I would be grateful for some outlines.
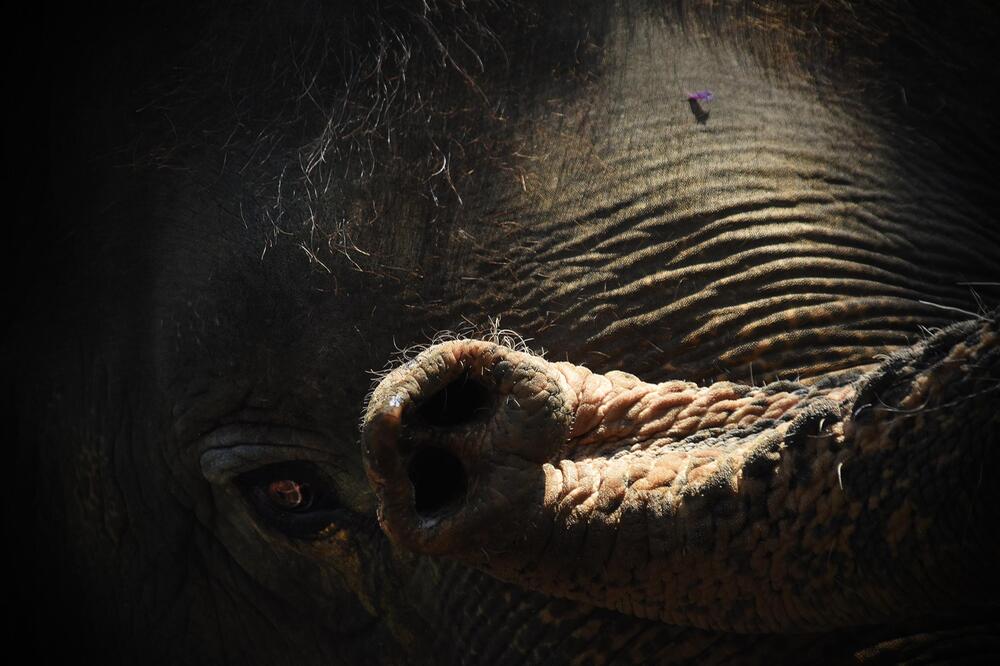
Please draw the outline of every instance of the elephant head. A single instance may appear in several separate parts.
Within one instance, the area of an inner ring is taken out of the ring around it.
[[[214,3],[185,13],[153,4],[133,13],[67,15],[49,23],[52,60],[34,86],[51,101],[45,113],[26,112],[19,197],[33,202],[29,240],[10,261],[24,279],[6,358],[17,414],[17,475],[7,489],[18,561],[17,588],[38,656],[72,645],[110,661],[189,663],[876,663],[935,655],[947,660],[997,651],[998,350],[999,196],[991,175],[999,141],[984,91],[995,90],[995,12],[973,5],[950,9],[823,3],[401,1],[360,3]]]

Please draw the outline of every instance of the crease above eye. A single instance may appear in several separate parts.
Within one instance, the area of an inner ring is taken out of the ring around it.
[[[199,460],[202,476],[212,484],[225,485],[242,474],[267,465],[292,460],[304,460],[342,468],[343,462],[338,455],[328,448],[328,442],[317,434],[281,427],[248,425],[224,426],[199,440],[202,450]]]
[[[247,444],[235,444],[230,446],[213,448],[202,453],[200,460],[202,474],[209,481],[216,484],[226,484],[243,474],[271,464],[294,460],[311,461],[317,460],[316,452],[312,450],[304,450],[300,447],[294,446]]]

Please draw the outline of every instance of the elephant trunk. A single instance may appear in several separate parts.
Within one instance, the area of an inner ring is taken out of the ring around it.
[[[378,494],[381,525],[395,541],[416,551],[434,554],[455,554],[474,546],[488,547],[501,535],[491,533],[498,519],[542,508],[535,477],[546,462],[558,457],[570,432],[576,408],[576,394],[558,367],[540,358],[483,341],[463,340],[436,345],[385,378],[370,399],[364,426],[364,455],[369,479]]]
[[[381,526],[398,545],[420,552],[453,557],[526,587],[676,624],[741,632],[801,631],[876,622],[991,600],[998,587],[992,564],[1000,554],[989,530],[997,521],[997,489],[990,475],[998,456],[997,389],[1000,384],[1000,340],[995,319],[955,326],[890,359],[874,372],[820,380],[810,385],[784,381],[757,388],[725,382],[702,387],[680,380],[651,385],[621,371],[600,375],[569,363],[556,363],[483,341],[463,340],[436,345],[388,375],[375,390],[366,413],[363,438],[368,476],[379,498]]]

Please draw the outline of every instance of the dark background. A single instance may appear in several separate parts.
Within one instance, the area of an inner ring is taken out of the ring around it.
[[[57,9],[46,3],[19,3],[5,9],[4,70],[4,166],[3,337],[4,394],[6,405],[19,405],[19,387],[32,371],[24,359],[39,351],[33,325],[58,325],[60,309],[66,307],[64,284],[80,278],[86,237],[97,221],[91,211],[101,172],[97,165],[118,159],[120,148],[128,143],[145,82],[155,79],[175,52],[197,36],[206,4],[153,2],[119,3],[70,3]],[[7,456],[3,468],[4,549],[8,565],[6,569],[4,640],[9,655],[42,663],[92,657],[115,652],[93,631],[92,619],[75,610],[76,583],[68,572],[57,544],[40,540],[37,507],[52,498],[42,497],[38,489],[39,459],[30,443],[32,426],[11,413],[4,421]]]

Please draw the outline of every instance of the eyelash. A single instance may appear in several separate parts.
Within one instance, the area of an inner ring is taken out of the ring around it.
[[[266,525],[293,538],[309,538],[315,536],[333,521],[334,513],[339,507],[336,495],[331,484],[312,463],[304,461],[288,461],[264,466],[239,476],[236,481],[251,507]],[[301,504],[291,506],[295,501]]]

